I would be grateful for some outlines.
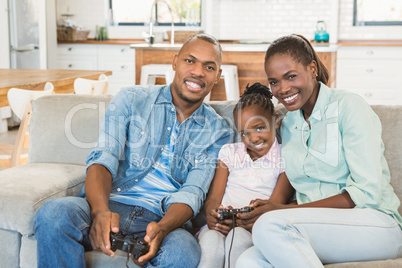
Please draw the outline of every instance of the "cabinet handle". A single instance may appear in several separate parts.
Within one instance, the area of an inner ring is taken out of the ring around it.
[[[366,92],[364,95],[369,98],[373,97],[372,96],[372,93],[370,92]]]
[[[72,51],[73,49],[73,47],[69,47],[68,50],[68,51]]]
[[[126,51],[126,49],[124,47],[122,50],[121,48],[121,53],[125,53]]]
[[[121,69],[125,70],[123,69],[126,69],[126,67],[127,66],[123,65],[122,64]]]
[[[368,73],[373,73],[374,70],[371,68],[370,68],[365,71]]]
[[[373,55],[374,53],[374,51],[370,50],[368,52],[367,50],[367,55]]]
[[[68,67],[68,68],[72,68],[73,66],[73,64],[69,64]]]

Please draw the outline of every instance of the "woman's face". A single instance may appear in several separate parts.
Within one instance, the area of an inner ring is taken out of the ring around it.
[[[267,62],[265,68],[270,88],[274,96],[290,111],[301,109],[309,116],[313,110],[318,94],[318,87],[319,85],[316,79],[317,69],[316,61],[312,61],[308,66],[304,66],[300,63],[292,59],[289,55],[283,54],[276,54],[271,56]]]

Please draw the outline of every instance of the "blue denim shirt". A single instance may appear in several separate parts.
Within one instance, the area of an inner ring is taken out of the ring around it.
[[[127,191],[145,177],[159,157],[161,152],[168,141],[172,131],[171,127],[176,119],[176,109],[172,102],[170,86],[157,86],[141,87],[137,86],[123,89],[113,98],[107,109],[99,138],[96,145],[87,159],[87,167],[93,164],[100,164],[106,167],[112,175],[113,180],[112,187],[112,193]],[[178,131],[173,158],[171,164],[171,176],[180,186],[178,192],[165,196],[160,202],[162,215],[166,212],[171,203],[184,203],[191,207],[195,216],[202,206],[214,174],[219,150],[225,144],[233,141],[234,134],[224,119],[217,114],[212,107],[203,103],[192,115],[181,123]]]

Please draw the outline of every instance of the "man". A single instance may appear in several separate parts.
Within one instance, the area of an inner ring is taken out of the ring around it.
[[[222,145],[232,140],[233,132],[222,118],[218,116],[211,107],[203,103],[203,99],[220,79],[221,70],[222,50],[216,39],[203,33],[189,38],[173,60],[173,68],[176,72],[173,83],[168,86],[135,87],[124,89],[115,96],[107,109],[101,134],[95,147],[88,157],[85,190],[86,199],[77,197],[69,197],[47,201],[38,212],[35,219],[35,234],[38,244],[38,267],[85,267],[84,250],[100,250],[107,255],[114,256],[114,252],[110,248],[110,232],[122,232],[143,237],[150,247],[149,252],[134,261],[139,265],[163,267],[197,267],[201,252],[198,244],[193,236],[181,227],[199,212],[213,176],[218,152]]]

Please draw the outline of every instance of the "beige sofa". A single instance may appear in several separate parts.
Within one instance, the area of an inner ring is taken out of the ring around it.
[[[33,111],[30,129],[31,137],[30,143],[29,164],[0,171],[0,267],[25,267],[29,268],[36,267],[36,242],[33,232],[33,220],[36,212],[46,200],[66,196],[77,195],[84,182],[85,160],[96,140],[99,132],[99,123],[112,96],[58,95],[51,95],[33,101]],[[402,123],[402,106],[375,106],[373,108],[380,118],[383,125],[383,138],[386,148],[386,155],[391,171],[393,185],[398,195],[402,199]],[[112,259],[98,252],[90,252],[86,254],[87,267],[125,267],[126,258],[123,254]],[[332,268],[355,267],[402,267],[402,257],[401,259],[359,263],[348,263],[325,265]],[[232,116],[232,111],[235,101],[227,102],[209,102],[233,127]],[[136,267],[131,261],[130,267]],[[55,241],[56,246],[61,246]]]

